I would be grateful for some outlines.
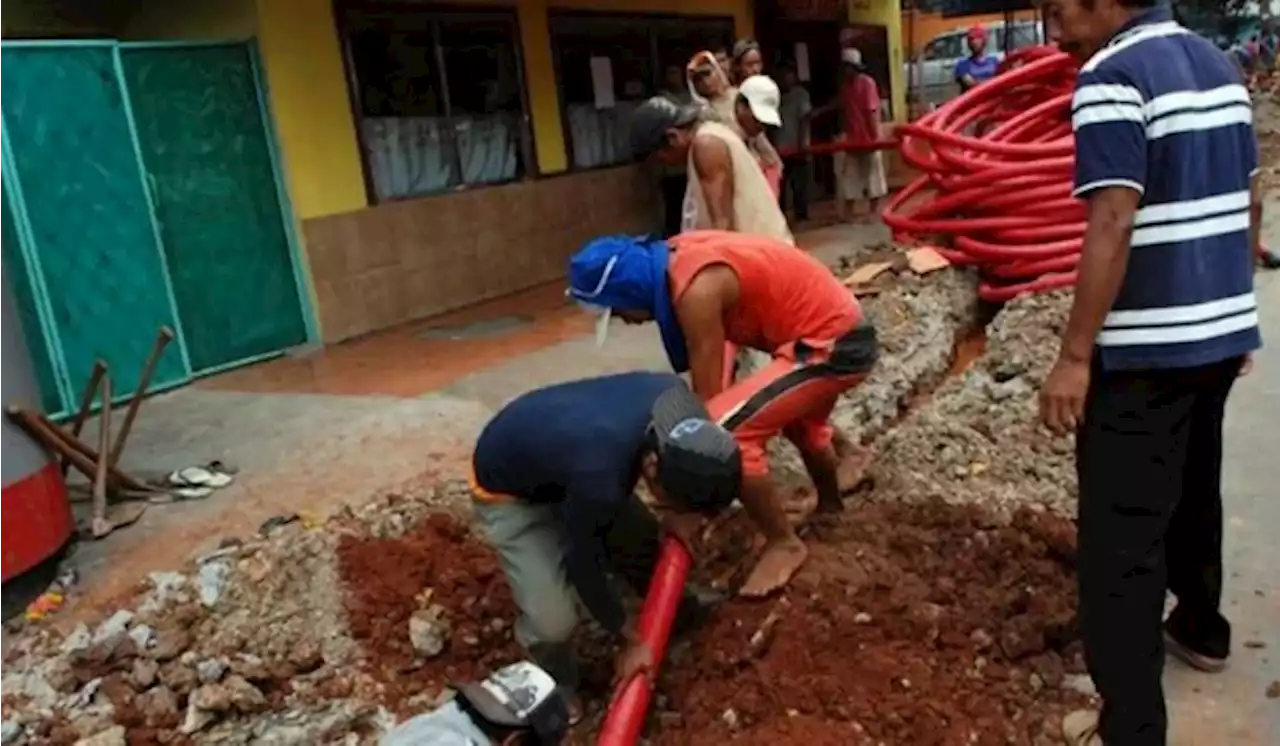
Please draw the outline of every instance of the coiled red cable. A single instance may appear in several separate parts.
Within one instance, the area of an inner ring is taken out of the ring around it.
[[[930,239],[943,245],[942,253],[955,264],[977,266],[981,275],[979,294],[984,300],[1001,302],[1025,293],[1039,292],[1073,285],[1085,226],[1085,205],[1071,195],[1075,151],[1070,124],[1070,103],[1077,67],[1072,57],[1053,47],[1037,46],[1013,52],[1002,64],[1000,74],[915,122],[898,127],[902,158],[923,173],[890,199],[882,215],[896,235]]]

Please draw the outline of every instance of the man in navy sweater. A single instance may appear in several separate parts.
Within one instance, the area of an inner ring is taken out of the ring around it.
[[[679,377],[669,374],[638,372],[575,381],[532,391],[511,402],[487,425],[478,440],[473,460],[474,513],[486,537],[499,553],[515,601],[522,613],[515,630],[517,640],[568,695],[574,722],[582,715],[577,696],[578,670],[570,639],[578,621],[578,599],[605,629],[619,636],[624,644],[616,668],[622,682],[653,664],[652,653],[636,637],[634,625],[611,586],[609,574],[617,575],[640,597],[646,593],[658,552],[660,525],[632,491],[642,478],[656,498],[668,496],[707,511],[718,511],[736,499],[741,482],[741,456],[732,435],[709,419],[706,409]],[[688,593],[680,615],[688,622],[702,605]]]

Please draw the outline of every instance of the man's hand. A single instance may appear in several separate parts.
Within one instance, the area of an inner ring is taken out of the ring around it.
[[[1055,434],[1059,436],[1074,432],[1083,421],[1085,400],[1090,381],[1090,369],[1087,361],[1060,355],[1042,387],[1040,395],[1040,414],[1042,422]]]
[[[656,665],[652,651],[647,644],[637,639],[632,639],[627,642],[615,661],[615,671],[612,684],[615,690],[615,699],[632,679],[639,675],[646,675],[651,673]]]

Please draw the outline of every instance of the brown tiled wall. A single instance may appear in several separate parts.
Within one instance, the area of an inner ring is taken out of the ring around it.
[[[588,238],[604,233],[653,231],[659,224],[657,187],[639,167],[623,167],[459,192],[454,194],[388,203],[351,213],[306,220],[303,227],[324,341],[334,342],[517,291],[565,276],[567,258]]]

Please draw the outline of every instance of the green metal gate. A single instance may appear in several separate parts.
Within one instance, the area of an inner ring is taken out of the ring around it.
[[[264,122],[251,51],[245,44],[214,44],[194,46],[124,44],[121,51],[125,81],[133,109],[173,287],[193,371],[198,374],[270,354],[304,342],[307,335]]]
[[[72,381],[84,381],[98,357],[109,363],[116,391],[132,392],[160,325],[178,326],[138,156],[127,101],[118,82],[118,58],[113,43],[80,43],[73,46],[33,44],[2,49],[3,113],[16,191],[20,192],[29,228],[31,271],[37,275],[49,304],[55,349]],[[180,344],[162,358],[155,375],[157,386],[172,385],[190,377]]]
[[[151,391],[179,385],[196,376],[276,354],[315,335],[285,199],[277,174],[272,139],[251,46],[245,43],[120,45],[113,41],[63,41],[55,42],[5,42],[2,49],[5,273],[17,296],[49,412],[69,411],[96,358],[109,362],[117,396],[130,396],[160,325],[172,325],[178,336],[158,365]]]

